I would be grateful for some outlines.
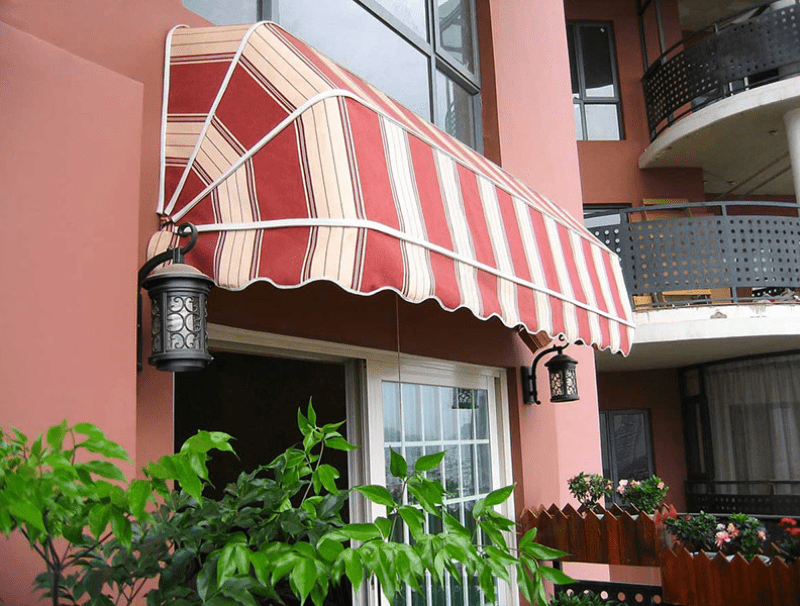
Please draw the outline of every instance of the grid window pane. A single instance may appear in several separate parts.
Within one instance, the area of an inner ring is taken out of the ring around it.
[[[441,48],[449,53],[467,69],[474,72],[475,66],[474,56],[473,11],[473,0],[438,0],[439,16],[439,41]]]
[[[615,87],[612,63],[609,30],[607,26],[595,26],[583,25],[580,29],[581,45],[585,88],[587,97],[615,97]]]
[[[468,91],[437,69],[436,75],[437,105],[435,123],[467,145],[474,146],[475,142],[475,126],[473,106],[474,98]]]
[[[426,57],[353,0],[291,0],[280,3],[279,15],[282,26],[400,102],[424,118],[429,120],[431,116],[428,64]]]
[[[587,132],[586,140],[620,140],[619,121],[616,104],[586,104],[584,108],[586,116]]]
[[[404,383],[399,387],[397,382],[383,381],[384,416],[388,420],[384,429],[386,478],[390,482],[390,449],[400,452],[406,459],[411,471],[415,460],[424,454],[447,451],[443,465],[427,474],[430,479],[440,480],[446,489],[445,509],[468,529],[475,530],[476,526],[472,513],[475,502],[492,490],[492,467],[489,425],[489,403],[487,390],[458,388]],[[435,585],[429,579],[420,595],[407,587],[402,597],[395,600],[395,604],[424,604],[432,606],[481,606],[484,602],[476,585],[462,570],[462,583],[447,578],[444,587]],[[434,516],[426,515],[426,532],[433,534],[443,531],[442,521]],[[408,531],[404,526],[404,539],[409,541]],[[388,484],[394,493],[395,484]],[[399,432],[396,424],[400,418]]]
[[[379,4],[395,16],[400,21],[422,37],[427,39],[427,25],[425,0],[377,0],[378,5]]]

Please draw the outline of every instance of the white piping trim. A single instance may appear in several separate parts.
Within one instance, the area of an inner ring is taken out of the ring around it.
[[[512,274],[507,274],[497,269],[470,258],[462,256],[448,249],[424,240],[414,237],[376,221],[353,219],[311,218],[287,219],[246,223],[205,224],[196,226],[199,232],[232,231],[305,227],[328,227],[368,229],[380,232],[395,238],[424,248],[498,277],[506,279],[526,288],[538,291],[614,321],[635,328],[635,324],[561,293],[524,280]]]
[[[290,114],[254,145],[216,179],[202,190],[197,196],[171,217],[173,222],[177,222],[214,189],[218,186],[235,172],[256,153],[291,124],[297,120],[303,113],[318,103],[332,97],[345,96],[360,101],[358,97],[349,91],[338,89],[332,89],[318,94],[308,100]],[[198,148],[205,133],[205,129],[198,141]],[[176,188],[176,196],[180,191]],[[183,187],[181,182],[178,187]],[[171,207],[175,206],[171,202]]]
[[[190,26],[183,24],[172,27],[166,36],[165,49],[162,102],[161,130],[160,147],[159,187],[157,213],[164,214],[164,198],[166,158],[166,136],[168,109],[171,59],[171,50],[173,33],[179,28],[187,28]]]
[[[165,212],[167,214],[171,213],[177,201],[178,196],[182,190],[206,133],[209,127],[230,80],[237,66],[246,45],[252,32],[267,21],[255,23],[249,27],[242,39],[236,52],[234,55],[215,99],[211,106],[192,153],[188,159],[187,164]]]

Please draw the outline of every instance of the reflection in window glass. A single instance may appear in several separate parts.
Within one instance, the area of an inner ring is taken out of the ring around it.
[[[472,0],[438,0],[439,16],[439,41],[442,48],[448,52],[470,71],[475,71],[472,18]]]
[[[375,1],[395,16],[400,21],[422,37],[427,39],[427,26],[425,0],[377,0]]]
[[[254,23],[260,20],[259,9],[260,0],[226,0],[222,3],[218,0],[183,0],[183,5],[190,10],[215,24],[224,25],[247,23]]]
[[[351,0],[291,0],[280,2],[279,15],[281,25],[294,34],[369,82],[424,118],[431,119],[428,82],[428,69],[426,57],[414,48],[363,8]],[[331,24],[336,24],[333,36]]]
[[[619,125],[619,120],[617,112],[617,106],[613,104],[585,104],[585,108],[587,128],[586,137],[587,140],[616,140],[620,139]]]
[[[577,60],[575,48],[575,31],[573,27],[568,27],[567,32],[569,58],[570,64],[571,86],[573,99],[574,98],[580,97],[580,89],[577,65]]]
[[[403,383],[401,399],[397,382],[383,381],[382,386],[384,417],[385,470],[388,488],[397,496],[400,491],[400,484],[390,473],[390,451],[394,450],[406,457],[410,471],[420,456],[446,450],[447,454],[441,466],[427,474],[429,478],[441,481],[446,490],[445,505],[448,511],[469,529],[475,527],[472,511],[475,502],[490,492],[492,484],[492,466],[489,433],[488,391],[478,389],[467,389]],[[481,599],[472,600],[479,595],[476,584],[463,573],[461,583],[453,582],[448,578],[443,588],[429,583],[423,588],[424,595],[420,596],[409,589],[395,597],[394,605],[417,604],[440,606],[464,604],[467,594],[470,598],[469,604],[481,605]],[[427,515],[426,531],[432,533],[441,531],[441,520]],[[407,529],[403,528],[404,538],[408,541]],[[421,422],[424,439],[419,435]],[[400,421],[399,432],[396,424],[399,417]]]
[[[436,75],[437,109],[434,122],[447,132],[466,144],[475,147],[475,128],[473,108],[473,97],[464,89],[437,69]]]
[[[615,97],[615,92],[609,35],[609,28],[604,26],[584,26],[580,29],[586,97]]]

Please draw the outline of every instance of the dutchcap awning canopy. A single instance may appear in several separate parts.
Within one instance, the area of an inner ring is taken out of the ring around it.
[[[162,152],[162,197],[158,208],[165,225],[151,240],[148,253],[152,256],[176,241],[175,228],[185,220],[197,225],[201,237],[189,261],[226,289],[241,289],[260,279],[281,287],[297,287],[315,280],[330,280],[350,292],[366,295],[390,288],[412,303],[434,298],[447,310],[465,307],[484,320],[496,315],[505,325],[587,343],[626,354],[630,349],[633,327],[630,308],[617,257],[588,233],[576,219],[489,161],[273,24],[174,29],[168,38]]]

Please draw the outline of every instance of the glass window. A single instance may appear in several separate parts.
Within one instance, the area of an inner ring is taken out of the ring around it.
[[[649,410],[640,410],[600,411],[601,427],[601,441],[604,476],[611,479],[616,488],[620,479],[635,479],[642,480],[654,474]]]
[[[473,0],[438,0],[438,14],[439,39],[440,47],[455,57],[457,61],[474,73],[475,63],[475,50],[474,46],[475,38],[473,30]]]
[[[286,29],[426,119],[431,116],[428,64],[425,56],[365,9],[351,0],[292,0],[288,2],[281,2],[278,15],[280,23]]]
[[[623,138],[619,93],[611,23],[570,23],[567,30],[570,64],[572,93],[575,112],[576,136],[578,140],[619,140]]]
[[[437,69],[436,80],[437,102],[437,111],[434,122],[443,127],[445,131],[464,142],[475,141],[475,128],[474,109],[472,95],[461,86]]]
[[[475,0],[182,0],[185,6],[216,24],[248,23],[264,19],[273,20],[413,111],[473,148],[481,152],[480,113],[480,92],[478,72]]]

